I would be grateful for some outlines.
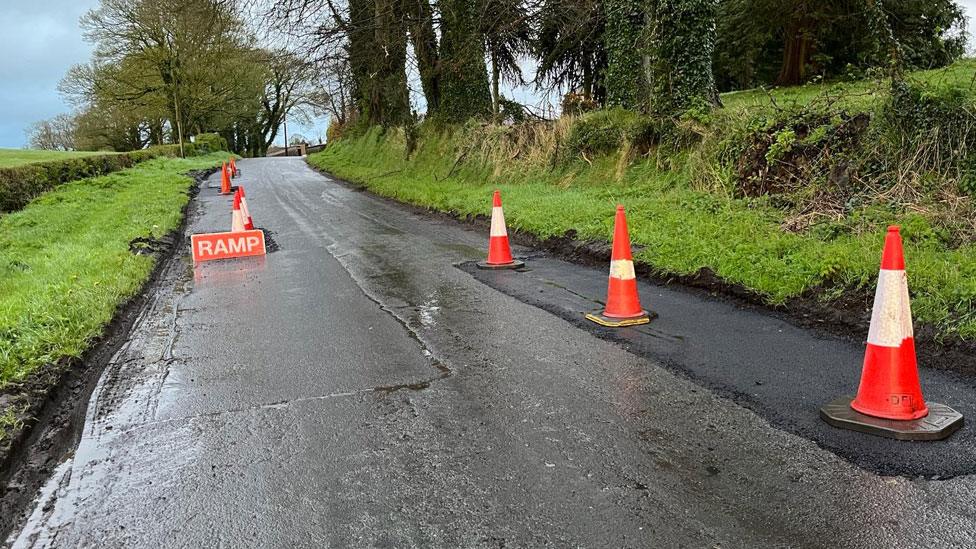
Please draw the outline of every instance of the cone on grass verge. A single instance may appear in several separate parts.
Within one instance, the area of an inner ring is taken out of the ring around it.
[[[486,261],[477,263],[478,267],[482,269],[516,269],[524,266],[524,262],[513,259],[511,252],[500,195],[500,191],[496,190],[493,195],[493,203],[491,220],[488,257]]]
[[[239,189],[234,193],[232,215],[232,223],[231,232],[240,232],[245,230],[245,224],[246,222],[241,208],[242,194]]]
[[[221,175],[221,187],[220,194],[224,195],[231,194],[232,191],[229,173],[227,164],[222,162]]]
[[[856,397],[842,396],[821,408],[820,415],[825,421],[833,426],[900,440],[938,440],[946,438],[963,425],[963,416],[948,406],[932,402],[926,403],[922,395],[917,366],[909,295],[901,237],[897,226],[890,226],[887,232],[869,330],[860,383]]]
[[[653,315],[641,307],[628,232],[624,207],[618,204],[616,212],[608,288],[608,294],[605,309],[587,314],[586,318],[598,324],[609,327],[618,327],[638,325],[650,322]]]
[[[247,230],[254,230],[253,220],[250,214],[246,199],[246,195],[243,185],[238,185],[238,192],[240,196],[240,202],[242,214],[244,222],[244,228]]]

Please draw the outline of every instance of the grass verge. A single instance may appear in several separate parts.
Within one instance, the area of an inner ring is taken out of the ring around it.
[[[12,149],[0,148],[0,168],[12,167],[41,162],[55,161],[73,158],[79,158],[89,156],[115,154],[96,151],[54,151],[22,149]]]
[[[69,183],[36,199],[22,210],[0,217],[0,391],[8,390],[39,369],[67,357],[79,357],[111,319],[117,307],[137,292],[152,270],[156,256],[135,254],[130,250],[130,242],[139,237],[160,238],[179,226],[192,180],[185,172],[212,166],[227,158],[224,153],[184,159],[159,158],[110,175]]]
[[[710,190],[697,190],[681,156],[670,158],[665,167],[653,155],[630,162],[624,152],[546,166],[523,160],[532,151],[517,149],[509,159],[483,154],[466,146],[463,133],[423,133],[409,157],[405,154],[408,139],[402,130],[373,130],[361,137],[340,139],[321,153],[309,156],[310,164],[368,188],[375,193],[412,204],[464,216],[490,213],[490,191],[502,189],[509,227],[544,239],[569,234],[577,239],[606,241],[611,237],[614,203],[627,205],[632,242],[640,248],[634,258],[663,274],[692,275],[708,268],[727,282],[751,289],[769,304],[781,304],[794,297],[816,293],[826,303],[850,290],[869,291],[876,279],[886,223],[903,223],[915,318],[935,327],[940,335],[954,334],[968,340],[976,336],[976,248],[970,242],[951,249],[923,234],[928,230],[909,210],[891,209],[870,220],[876,229],[825,235],[818,232],[792,232],[781,230],[786,214],[763,200],[743,199]]]

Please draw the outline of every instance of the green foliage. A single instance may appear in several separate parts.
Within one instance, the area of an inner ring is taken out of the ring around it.
[[[805,233],[782,230],[788,214],[764,201],[696,190],[689,171],[682,168],[683,152],[671,158],[676,170],[663,169],[654,157],[635,162],[618,177],[619,164],[612,156],[594,156],[588,163],[577,157],[554,165],[535,162],[529,150],[520,147],[521,156],[499,155],[495,158],[471,155],[456,166],[457,151],[466,149],[463,134],[423,134],[409,160],[403,161],[403,136],[372,133],[364,138],[340,140],[321,153],[310,156],[309,162],[388,197],[461,216],[487,214],[491,191],[498,187],[504,193],[509,229],[528,232],[541,238],[560,237],[573,230],[579,240],[610,239],[614,202],[627,205],[632,242],[641,248],[634,258],[662,273],[693,274],[706,267],[725,280],[754,290],[770,303],[780,303],[828,283],[837,291],[870,288],[876,276],[885,223],[903,223],[916,320],[968,338],[976,337],[976,320],[969,312],[976,293],[971,280],[976,273],[976,246],[971,242],[947,249],[945,229],[927,216],[881,206],[854,210],[840,221],[815,226]],[[621,128],[634,119],[621,111],[591,113],[574,131],[573,146],[600,150],[621,139]],[[509,130],[486,135],[476,148],[490,148],[517,137]],[[558,124],[543,130],[549,134],[560,131]]]
[[[226,138],[216,133],[203,133],[195,136],[194,141],[195,148],[199,154],[204,154],[221,151],[229,151],[230,149]]]
[[[712,68],[712,56],[715,44],[715,25],[716,9],[714,0],[659,0],[656,7],[647,48],[650,69],[651,111],[662,116],[675,116],[693,107],[699,108],[704,103],[711,103],[716,96]]]
[[[605,4],[606,16],[606,26],[603,37],[607,58],[607,64],[604,80],[607,92],[606,106],[618,106],[631,109],[641,109],[646,105],[647,83],[641,57],[642,56],[647,3],[641,0],[607,0]]]
[[[39,195],[67,182],[106,174],[134,166],[135,164],[161,156],[179,156],[179,145],[165,145],[127,153],[92,155],[35,163],[0,169],[0,212],[10,212],[22,208]],[[186,155],[194,154],[195,150],[192,144],[185,144]]]
[[[480,29],[478,2],[474,0],[442,0],[440,4],[441,12],[441,41],[440,104],[435,116],[444,122],[463,122],[472,117],[486,119],[492,114],[492,105],[485,59],[485,45]]]
[[[787,153],[791,152],[794,144],[797,142],[796,133],[790,129],[784,129],[774,134],[772,143],[764,155],[767,164],[772,164],[779,161],[785,157]]]
[[[6,149],[0,148],[0,168],[6,168],[39,162],[54,161],[67,159],[105,154],[101,152],[87,151],[67,151],[24,149]]]
[[[154,261],[150,255],[135,255],[130,252],[130,241],[138,237],[160,238],[180,224],[182,207],[189,199],[188,190],[192,182],[183,172],[215,165],[224,155],[211,155],[187,160],[160,158],[114,174],[68,183],[30,203],[25,209],[0,217],[0,387],[22,380],[33,371],[54,363],[62,358],[79,356],[112,318],[117,306],[136,293],[149,274]]]
[[[907,69],[925,69],[945,66],[960,58],[964,51],[966,39],[964,14],[958,2],[953,0],[879,0],[885,21],[880,21],[866,10],[863,1],[831,0],[812,2],[801,0],[718,0],[717,39],[714,62],[718,87],[723,90],[740,89],[776,83],[797,84],[815,77],[834,79],[853,74],[863,74],[869,67],[888,64],[884,41],[888,30],[875,28],[880,24],[890,28],[891,34],[901,45],[901,57]],[[794,60],[800,81],[782,81],[787,58],[783,45],[790,38],[803,46]]]
[[[611,109],[595,111],[584,115],[573,121],[567,140],[567,147],[574,155],[581,154],[590,156],[616,152],[625,145],[644,150],[660,140],[662,124],[657,120],[619,107]]]

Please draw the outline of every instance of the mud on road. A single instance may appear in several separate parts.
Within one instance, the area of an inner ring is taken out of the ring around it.
[[[155,256],[156,263],[150,276],[136,295],[119,306],[103,333],[79,359],[66,358],[33,373],[22,382],[0,391],[0,405],[17,407],[20,426],[0,446],[0,539],[6,538],[39,488],[49,477],[54,469],[78,443],[92,392],[106,366],[127,340],[131,329],[160,283],[162,270],[185,240],[186,217],[194,198],[202,185],[218,168],[187,172],[194,181],[189,190],[190,200],[182,211],[183,221],[178,229],[158,239],[150,237],[137,238],[130,242],[130,251],[134,254]]]

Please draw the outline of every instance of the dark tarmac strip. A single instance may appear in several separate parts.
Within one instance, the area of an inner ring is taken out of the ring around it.
[[[262,260],[236,260],[192,266],[185,254],[172,260],[127,343],[111,362],[92,397],[81,445],[44,486],[22,530],[7,540],[14,547],[528,547],[976,547],[976,483],[972,471],[972,426],[931,449],[835,433],[808,417],[828,393],[854,391],[860,359],[857,346],[811,334],[759,314],[668,289],[643,286],[644,299],[662,315],[650,325],[611,336],[582,326],[575,313],[601,299],[606,273],[543,258],[531,259],[529,272],[474,276],[454,266],[482,258],[488,235],[345,187],[311,171],[300,158],[242,160],[242,178],[256,225],[271,230],[279,249]],[[190,219],[190,232],[228,230],[231,200],[205,187]],[[972,386],[924,369],[926,396],[972,413]],[[948,480],[912,479],[915,475],[960,475]],[[874,470],[906,472],[910,477],[877,475]],[[845,439],[860,450],[843,451]]]
[[[766,314],[670,288],[646,283],[639,284],[644,306],[659,314],[650,324],[618,330],[603,328],[585,319],[584,314],[601,308],[606,295],[607,272],[584,268],[551,258],[539,257],[529,261],[525,270],[517,274],[478,270],[472,262],[459,266],[487,285],[553,313],[605,339],[623,344],[628,350],[664,365],[760,414],[776,426],[809,439],[851,461],[880,474],[941,479],[976,473],[976,428],[968,425],[945,441],[934,443],[908,443],[831,427],[819,418],[819,408],[837,396],[856,393],[865,346],[812,332]],[[921,375],[926,399],[947,403],[976,422],[976,382],[947,371],[923,370]]]

